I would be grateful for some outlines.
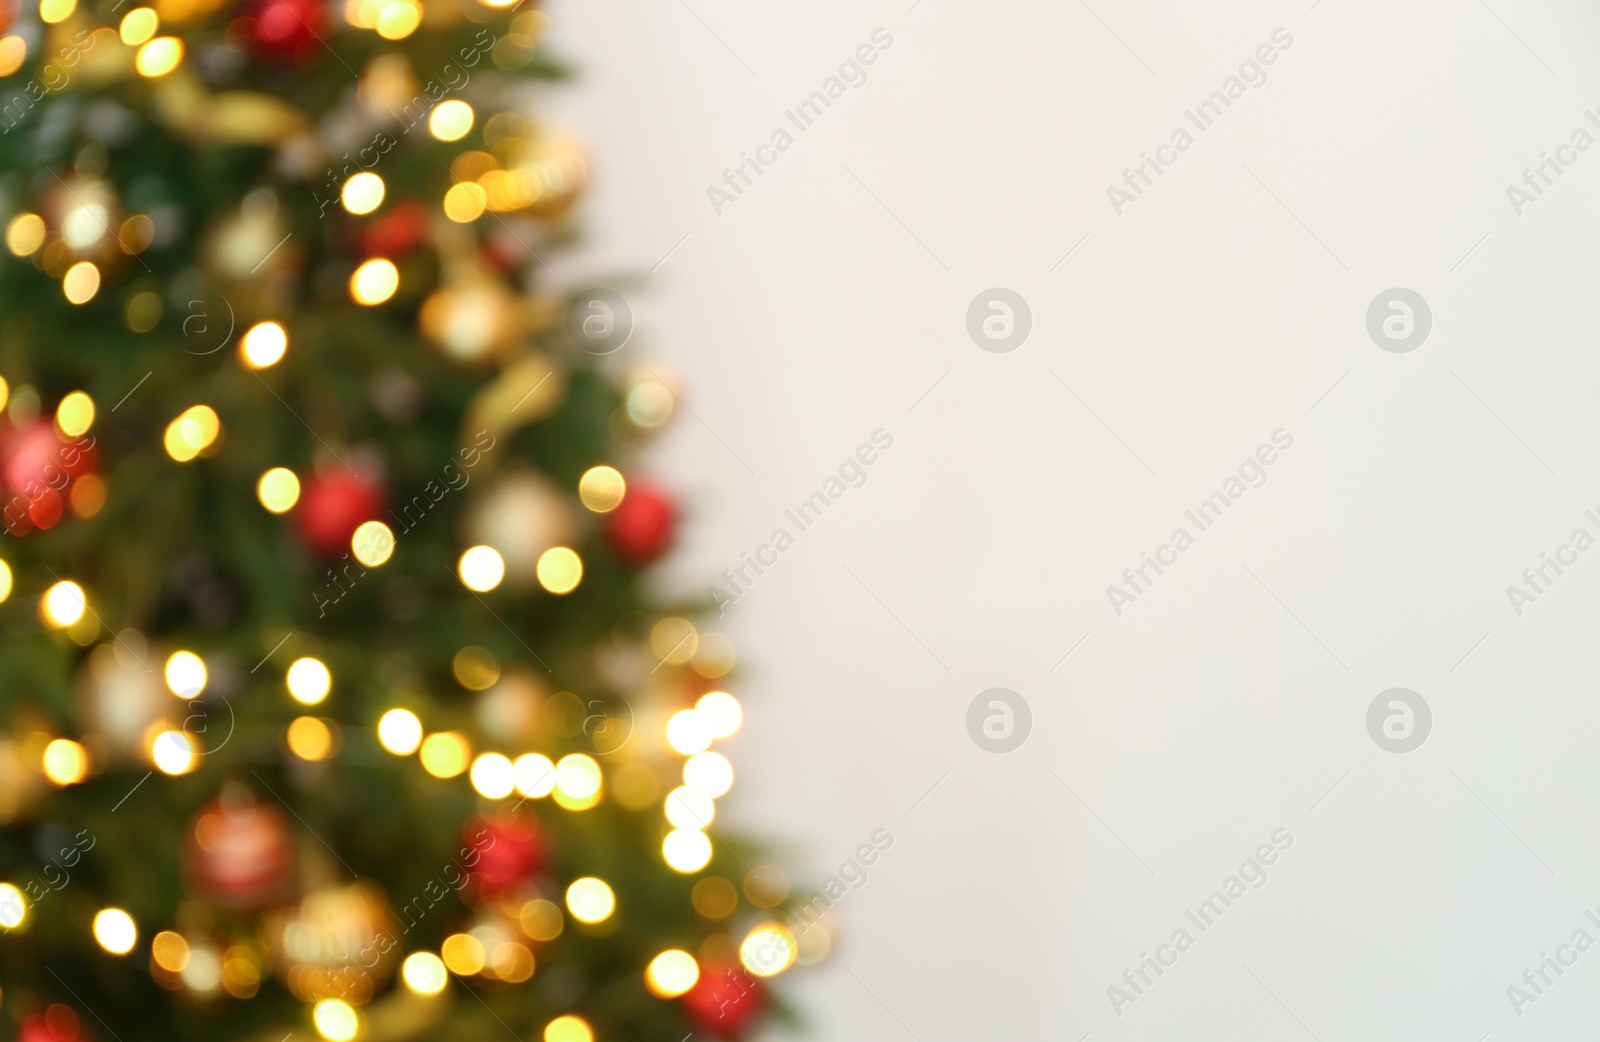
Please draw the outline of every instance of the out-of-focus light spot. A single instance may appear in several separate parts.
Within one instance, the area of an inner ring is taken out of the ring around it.
[[[73,439],[86,433],[92,427],[96,413],[94,402],[89,395],[81,391],[74,391],[65,396],[58,405],[56,416],[56,423],[62,434]]]
[[[89,261],[80,261],[70,267],[63,277],[62,283],[63,293],[72,304],[79,305],[86,303],[95,297],[100,287],[101,277],[98,269],[94,263]]]
[[[647,987],[660,998],[671,998],[687,993],[697,982],[700,975],[699,967],[694,957],[685,951],[674,949],[659,953],[648,965],[645,976]]]
[[[263,369],[274,365],[284,357],[288,344],[287,333],[279,323],[269,321],[256,324],[247,331],[240,343],[240,356],[248,367],[254,369]]]
[[[41,601],[41,613],[46,622],[57,627],[71,626],[83,617],[87,608],[86,596],[81,586],[74,582],[65,580],[57,582],[47,589]]]
[[[571,915],[581,922],[592,924],[602,922],[611,916],[616,906],[615,895],[610,886],[597,877],[584,877],[573,882],[568,888],[566,894],[566,904]]]
[[[602,465],[590,468],[581,477],[579,483],[579,496],[584,506],[594,513],[603,514],[612,511],[620,504],[626,493],[626,482],[621,472],[612,467]]]
[[[713,799],[723,796],[731,789],[734,778],[734,771],[728,759],[719,753],[706,751],[693,755],[684,763],[683,778],[686,787],[701,796]]]
[[[735,697],[725,691],[713,691],[705,694],[697,701],[695,709],[706,722],[714,739],[724,739],[730,737],[737,732],[742,722],[742,710],[739,703]]]
[[[494,548],[484,545],[472,547],[462,554],[458,566],[458,573],[465,586],[477,592],[487,592],[496,588],[504,578],[505,568],[503,557]]]
[[[215,411],[207,405],[195,405],[186,410],[167,426],[164,437],[164,446],[169,455],[178,462],[187,462],[202,454],[214,444],[221,431],[220,421]]]
[[[439,141],[454,142],[465,136],[472,128],[474,121],[474,112],[469,104],[461,100],[451,99],[440,103],[434,109],[429,118],[429,131]]]
[[[382,304],[393,296],[399,285],[399,273],[392,261],[382,258],[375,258],[362,263],[351,276],[349,285],[351,297],[356,303],[368,306]]]
[[[87,774],[89,764],[87,752],[82,745],[69,739],[59,738],[50,742],[45,748],[42,755],[42,769],[47,778],[53,783],[60,786],[72,785],[82,781]]]
[[[750,932],[740,946],[740,961],[750,973],[763,977],[775,976],[793,965],[797,955],[797,944],[794,936],[784,925],[769,923],[757,927]]]
[[[348,212],[355,215],[366,215],[377,209],[384,199],[386,190],[384,182],[380,176],[369,171],[363,171],[352,176],[344,185],[341,194],[341,203]]]
[[[351,538],[352,552],[358,562],[367,567],[378,567],[388,561],[394,552],[396,542],[393,532],[383,521],[369,520],[357,527]]]
[[[471,753],[470,746],[464,736],[456,732],[440,732],[428,736],[421,744],[421,762],[426,771],[436,777],[446,779],[455,777],[467,769]]]
[[[156,766],[164,773],[175,776],[184,774],[193,769],[197,762],[194,742],[190,735],[178,730],[165,730],[156,735],[152,743],[151,750],[152,758]]]
[[[670,868],[680,873],[689,874],[699,871],[709,863],[712,853],[711,843],[704,833],[693,829],[674,829],[664,838],[662,850],[664,859]]]
[[[684,755],[692,755],[705,751],[712,742],[712,733],[710,723],[695,709],[685,709],[675,713],[669,718],[666,728],[666,737],[669,745],[677,752]]]
[[[286,730],[286,741],[291,752],[300,759],[310,762],[318,762],[325,759],[333,752],[334,734],[326,722],[311,716],[301,716],[292,721]]]
[[[354,1039],[359,1029],[359,1020],[356,1010],[341,999],[325,999],[316,1003],[313,1009],[313,1022],[319,1034],[330,1042],[349,1042]]]
[[[529,753],[519,757],[514,763],[514,786],[521,795],[531,798],[539,798],[549,795],[556,785],[556,767],[549,758],[541,754]]]
[[[559,546],[548,549],[540,555],[536,568],[538,581],[545,590],[560,595],[568,594],[579,585],[583,576],[583,566],[580,556],[570,548]]]
[[[172,72],[182,60],[184,53],[183,42],[178,37],[157,37],[142,45],[137,53],[135,64],[140,75],[150,78],[158,78]]]
[[[331,675],[325,664],[313,657],[302,657],[291,664],[286,676],[286,686],[291,696],[297,701],[306,705],[317,705],[325,699],[331,689]]]
[[[30,256],[43,244],[46,234],[46,225],[39,215],[31,213],[24,213],[12,219],[7,226],[6,235],[7,248],[15,255],[21,257]],[[12,37],[0,42],[0,51],[9,42],[20,38]]]
[[[116,908],[106,908],[97,913],[93,921],[93,933],[98,944],[105,950],[111,953],[121,955],[131,951],[137,939],[137,928],[132,918],[126,911]]]
[[[181,650],[172,654],[167,660],[164,671],[164,677],[169,689],[180,698],[192,699],[202,693],[208,681],[208,670],[202,658],[191,651]]]
[[[417,716],[409,710],[396,708],[388,711],[380,718],[377,729],[380,743],[389,752],[396,755],[408,755],[416,750],[422,742],[423,732],[422,724]]]
[[[293,508],[298,501],[300,494],[300,483],[293,471],[283,467],[276,467],[264,472],[257,484],[257,496],[263,507],[275,514],[282,514]]]
[[[119,35],[122,42],[126,45],[132,47],[140,46],[151,39],[159,27],[159,16],[153,8],[141,7],[130,11],[120,22]]]
[[[446,966],[439,957],[430,952],[419,951],[408,956],[402,965],[402,977],[407,987],[414,992],[421,995],[435,995],[443,991],[448,982],[448,974]]]
[[[479,794],[489,799],[500,799],[509,795],[514,787],[514,770],[512,762],[502,754],[490,752],[480,755],[473,763],[470,774],[470,780],[473,787]]]

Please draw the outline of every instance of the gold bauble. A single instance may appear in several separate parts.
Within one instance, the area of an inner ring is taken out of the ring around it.
[[[173,700],[162,679],[160,661],[150,654],[140,635],[125,630],[114,642],[96,647],[80,668],[76,680],[77,718],[87,732],[103,739],[111,752],[128,755],[143,755],[143,738],[151,726],[161,719]]]
[[[263,916],[263,931],[279,977],[299,1000],[310,1003],[326,998],[339,998],[356,1005],[369,1001],[389,979],[400,953],[401,923],[391,918],[383,891],[376,884],[364,881],[348,885],[318,888],[307,894],[298,905]]]
[[[570,545],[576,533],[575,513],[571,497],[537,472],[519,471],[505,474],[498,479],[496,486],[471,508],[466,521],[467,545],[489,545],[499,552],[505,563],[505,582],[514,588],[530,588],[536,583],[536,566],[540,555],[555,546]]]

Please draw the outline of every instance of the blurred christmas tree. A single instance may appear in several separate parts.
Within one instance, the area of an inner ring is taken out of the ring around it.
[[[521,0],[0,0],[0,470],[0,1021],[26,1042],[347,1039],[664,1040],[746,1033],[769,998],[758,980],[822,955],[826,933],[782,926],[788,880],[708,827],[733,770],[713,745],[739,728],[739,702],[721,690],[735,657],[727,639],[650,605],[638,572],[667,549],[675,520],[671,496],[614,468],[673,414],[677,396],[646,366],[625,361],[626,305],[609,293],[560,294],[540,254],[570,236],[566,218],[589,173],[581,147],[530,115],[529,84],[560,76],[541,48],[549,18]]]

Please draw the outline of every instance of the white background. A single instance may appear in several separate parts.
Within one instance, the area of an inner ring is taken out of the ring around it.
[[[583,253],[557,267],[563,281],[651,270],[628,357],[661,361],[681,376],[687,404],[652,460],[682,493],[688,517],[667,584],[696,594],[766,538],[877,427],[893,432],[894,446],[730,611],[748,723],[734,750],[741,783],[724,812],[773,840],[796,882],[819,883],[879,827],[896,843],[839,904],[838,948],[826,966],[786,977],[818,1040],[1576,1040],[1600,1033],[1600,946],[1516,1014],[1506,988],[1581,927],[1600,902],[1600,708],[1596,695],[1600,552],[1586,554],[1519,618],[1505,590],[1600,507],[1600,354],[1594,329],[1600,148],[1583,156],[1518,217],[1505,190],[1600,107],[1600,10],[1584,0],[1372,0],[955,4],[952,0],[553,1],[554,47],[581,71],[546,107],[592,142],[596,166]],[[1279,427],[1294,447],[1120,618],[1105,593]],[[1105,192],[1280,27],[1294,42],[1251,90],[1119,217]],[[895,41],[852,89],[719,217],[705,193],[881,26]],[[1175,930],[1277,828],[1294,846],[1136,1002],[1116,1013],[1106,988]],[[981,352],[965,331],[968,303],[993,285],[1018,290],[1032,306],[1032,335],[1011,354]],[[1015,689],[1033,708],[1029,741],[1005,756],[981,751],[965,730],[968,703],[995,685]],[[1368,303],[1395,285],[1417,290],[1433,309],[1432,335],[1411,354],[1381,351],[1365,331]],[[1367,734],[1367,705],[1395,685],[1415,689],[1433,708],[1433,732],[1415,753],[1386,753]]]

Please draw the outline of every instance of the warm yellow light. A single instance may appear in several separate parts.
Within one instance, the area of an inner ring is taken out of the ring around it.
[[[541,586],[549,592],[564,595],[576,588],[582,580],[583,566],[580,556],[570,548],[558,546],[547,550],[539,557],[536,568],[538,580]]]
[[[535,961],[531,951],[524,945],[515,941],[505,941],[496,945],[488,961],[490,975],[506,983],[519,983],[531,977],[535,968]]]
[[[181,650],[172,654],[168,659],[165,666],[164,675],[168,688],[176,695],[185,699],[193,699],[203,691],[208,681],[208,671],[203,659],[194,653],[186,650]]]
[[[465,136],[472,128],[474,121],[474,113],[472,107],[464,101],[454,99],[441,102],[435,107],[429,118],[429,131],[439,141],[454,142]]]
[[[26,41],[22,36],[12,36],[0,37],[0,78],[9,76],[17,71],[26,59],[28,47]]]
[[[647,986],[652,993],[662,998],[672,998],[686,993],[697,983],[700,973],[698,964],[693,956],[682,950],[674,949],[660,953],[648,965],[645,976]]]
[[[742,710],[736,698],[724,691],[713,691],[705,694],[697,702],[695,708],[707,724],[714,739],[725,739],[736,733],[742,722]]]
[[[240,357],[249,368],[263,369],[274,365],[284,357],[288,344],[287,334],[282,325],[276,322],[268,321],[251,326],[240,342]]]
[[[446,192],[443,202],[443,207],[447,217],[458,223],[468,223],[481,216],[487,205],[487,195],[480,186],[472,182],[462,182],[454,185]],[[41,220],[40,225],[40,241],[43,237],[43,225]]]
[[[592,924],[602,922],[611,916],[616,906],[615,896],[610,886],[597,877],[584,877],[573,882],[568,888],[566,894],[566,904],[571,915],[581,922]]]
[[[19,927],[26,918],[28,906],[21,890],[10,883],[0,883],[0,928],[10,930]]]
[[[740,946],[740,961],[749,972],[762,977],[776,976],[794,964],[798,951],[795,936],[785,927],[776,923],[768,923],[757,927],[750,932]]]
[[[300,494],[300,484],[296,475],[289,468],[275,467],[265,472],[258,481],[257,490],[258,499],[267,510],[275,514],[282,514],[293,508],[297,502]]]
[[[302,657],[291,664],[286,676],[286,685],[289,692],[296,701],[306,705],[319,704],[326,698],[331,688],[331,675],[325,664],[313,657]]]
[[[715,805],[713,800],[695,792],[686,786],[682,786],[669,793],[664,804],[664,812],[667,819],[676,829],[705,829],[715,817]]]
[[[71,15],[77,6],[77,0],[40,0],[39,7],[40,20],[47,24],[53,24],[61,22]]]
[[[707,719],[694,709],[685,709],[675,713],[669,718],[666,728],[666,737],[669,745],[676,751],[684,755],[692,755],[705,751],[711,743],[712,737],[711,727]]]
[[[186,462],[195,458],[212,446],[221,432],[220,421],[215,411],[207,405],[195,405],[186,410],[167,426],[164,437],[164,446],[169,455],[178,462]]]
[[[88,771],[88,755],[83,746],[69,739],[59,738],[52,741],[46,746],[42,756],[42,769],[48,779],[56,785],[63,786],[75,784],[83,780]]]
[[[151,946],[152,958],[162,969],[175,973],[183,971],[188,964],[190,955],[189,945],[182,935],[172,931],[161,931],[152,938]]]
[[[8,599],[13,589],[13,575],[10,566],[4,561],[0,561],[0,604]]]
[[[582,801],[595,796],[601,787],[602,777],[598,763],[586,754],[574,753],[564,756],[557,764],[555,770],[555,787],[563,795],[573,800]]]
[[[56,423],[62,434],[73,439],[85,434],[92,426],[95,418],[95,406],[93,400],[83,391],[74,391],[65,396],[58,405],[56,416]]]
[[[313,1009],[313,1022],[319,1034],[330,1042],[348,1042],[355,1037],[359,1029],[359,1018],[354,1008],[344,1001],[337,999],[325,999],[316,1003]]]
[[[154,763],[163,773],[176,776],[189,772],[196,764],[195,746],[191,737],[182,731],[174,730],[167,730],[159,733],[152,742],[151,752]]]
[[[16,256],[23,257],[31,255],[43,244],[46,234],[46,226],[39,214],[25,213],[14,218],[7,226],[6,241],[8,249]]]
[[[490,799],[500,799],[509,795],[514,787],[514,770],[512,762],[502,754],[490,752],[481,755],[473,762],[470,774],[470,780],[473,787],[480,795]]]
[[[70,581],[59,581],[48,588],[41,601],[42,614],[46,622],[57,627],[65,627],[77,623],[83,616],[87,608],[86,596],[83,590],[77,583]]]
[[[701,870],[709,863],[712,853],[711,842],[704,833],[693,829],[674,829],[664,838],[662,848],[663,856],[668,866],[679,873],[690,874]]]
[[[414,992],[421,995],[436,995],[444,989],[448,982],[448,971],[442,960],[430,952],[419,951],[412,954],[405,959],[402,965],[402,977],[407,987]]]
[[[428,736],[421,744],[421,761],[425,770],[433,776],[446,779],[455,777],[466,770],[471,753],[470,746],[464,736],[456,732],[440,732]]]
[[[137,928],[132,918],[126,911],[116,908],[105,908],[96,914],[93,921],[92,928],[97,943],[108,952],[120,955],[125,954],[132,950],[137,940]]]
[[[481,971],[484,965],[485,957],[481,943],[469,934],[457,933],[447,938],[441,948],[442,961],[451,972],[462,975],[472,975]]]
[[[380,206],[385,196],[385,185],[381,177],[374,173],[365,171],[356,174],[347,181],[342,189],[341,200],[343,207],[350,213],[356,215],[370,214]]]
[[[554,789],[556,782],[556,773],[555,766],[549,758],[541,754],[531,753],[519,756],[513,765],[514,775],[514,785],[518,793],[528,798],[539,798],[549,795]]]
[[[452,659],[452,672],[457,681],[469,690],[480,691],[488,689],[497,682],[501,674],[501,667],[492,653],[483,647],[470,645],[459,650]]]
[[[471,547],[461,555],[458,566],[458,573],[462,581],[469,589],[479,592],[487,592],[496,588],[504,578],[505,568],[503,557],[494,548],[484,545]]]
[[[582,1018],[572,1015],[564,1015],[551,1021],[545,1028],[543,1035],[544,1042],[594,1042],[594,1035],[592,1029]],[[491,6],[504,6],[497,3],[491,3]]]
[[[150,78],[157,78],[172,72],[181,61],[184,55],[184,45],[178,37],[156,37],[142,45],[137,53],[135,64],[140,75]]]
[[[376,28],[379,35],[389,40],[398,40],[409,36],[420,25],[422,16],[421,8],[412,0],[389,0],[379,12]]]
[[[416,750],[422,742],[423,728],[419,718],[411,711],[397,708],[388,711],[380,718],[377,729],[380,743],[389,752],[396,755],[408,755]]]
[[[370,520],[361,524],[352,535],[351,545],[353,554],[359,563],[367,567],[375,567],[380,566],[389,560],[394,551],[396,543],[392,530],[382,521]]]
[[[95,297],[100,287],[101,277],[98,269],[94,263],[89,261],[79,261],[68,269],[62,280],[63,293],[72,304],[79,305],[86,303]]]
[[[383,258],[376,258],[363,262],[351,276],[349,286],[352,299],[359,304],[370,306],[381,304],[391,298],[398,289],[399,275],[397,268],[391,261]]]
[[[291,752],[302,760],[316,762],[326,759],[333,750],[334,736],[328,724],[316,717],[302,716],[292,721],[286,731],[286,741]]]
[[[682,775],[686,787],[702,796],[714,799],[726,794],[731,788],[734,778],[733,768],[727,758],[716,752],[702,752],[692,756],[685,762]]]
[[[614,510],[622,501],[626,492],[626,482],[621,473],[613,467],[601,465],[590,468],[582,476],[578,485],[580,498],[585,507],[595,513],[603,514]]]
[[[159,27],[159,17],[156,11],[147,7],[141,7],[129,12],[120,22],[119,35],[123,43],[131,47],[139,46],[151,39]]]

